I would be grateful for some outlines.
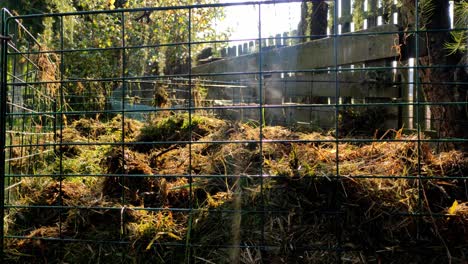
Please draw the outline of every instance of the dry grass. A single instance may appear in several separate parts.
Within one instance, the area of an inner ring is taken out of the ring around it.
[[[61,180],[54,178],[24,178],[19,188],[22,195],[15,203],[23,208],[10,210],[8,234],[23,236],[27,239],[7,239],[8,260],[25,263],[54,262],[80,262],[86,256],[93,260],[147,263],[182,263],[190,256],[196,263],[331,263],[340,259],[345,263],[401,263],[442,262],[463,263],[468,245],[468,192],[463,179],[452,179],[447,176],[465,177],[468,170],[468,159],[464,153],[457,151],[436,153],[425,143],[418,148],[413,136],[394,131],[394,138],[408,141],[397,142],[381,141],[366,144],[334,143],[333,137],[316,133],[295,132],[282,127],[263,127],[261,141],[258,127],[194,115],[190,125],[182,114],[153,120],[145,125],[127,120],[125,134],[129,146],[74,148],[64,149],[64,165],[92,157],[92,164],[100,156],[99,169],[107,177],[65,177]],[[89,144],[121,139],[121,119],[117,118],[105,124],[92,120],[78,120],[63,132],[63,142],[81,142],[85,138]],[[55,240],[40,239],[44,237],[58,239],[129,242],[125,244],[100,243],[96,246],[82,242],[60,244]],[[340,178],[335,177],[338,162]],[[190,252],[186,247],[187,243],[193,246]],[[156,141],[160,144],[142,144]]]

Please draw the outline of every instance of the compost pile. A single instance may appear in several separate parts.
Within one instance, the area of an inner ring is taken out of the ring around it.
[[[344,263],[433,263],[440,262],[465,263],[468,253],[468,189],[464,178],[468,171],[468,159],[462,152],[453,150],[436,154],[430,144],[424,141],[418,151],[417,136],[404,135],[399,131],[389,131],[384,136],[393,140],[362,143],[342,142],[337,146],[333,136],[312,132],[300,132],[281,127],[258,126],[252,123],[242,123],[195,115],[190,116],[181,114],[154,118],[145,124],[118,116],[106,122],[82,118],[60,132],[61,148],[47,158],[47,165],[37,174],[46,175],[61,175],[61,177],[24,177],[16,187],[17,197],[6,218],[6,232],[11,237],[5,240],[7,260],[13,263],[183,263],[189,259],[197,263],[332,263],[339,259]],[[32,239],[19,239],[14,236],[25,236]],[[411,176],[422,174],[420,179]]]

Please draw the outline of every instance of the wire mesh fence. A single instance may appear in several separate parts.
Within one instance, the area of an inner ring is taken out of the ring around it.
[[[3,8],[2,15],[1,171],[2,177],[2,257],[5,262],[20,263],[109,263],[376,263],[441,262],[465,263],[468,246],[467,138],[467,52],[439,53],[451,44],[449,35],[456,32],[466,33],[466,25],[447,26],[448,2],[440,1],[428,7],[425,1],[341,1],[267,1],[154,7],[15,16]],[[267,12],[279,13],[302,5],[301,10],[312,17],[326,17],[319,29],[311,18],[303,18],[298,29],[277,36],[265,31],[272,19]],[[253,23],[241,38],[231,39],[214,24],[202,22],[207,16],[249,13]],[[426,21],[427,10],[439,10],[442,5],[445,19]],[[42,23],[42,35],[32,34],[27,25]]]

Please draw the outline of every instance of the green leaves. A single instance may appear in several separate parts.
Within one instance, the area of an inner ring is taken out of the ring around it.
[[[454,53],[461,52],[465,52],[467,49],[468,36],[467,36],[466,32],[460,31],[451,32],[452,40],[452,42],[448,42],[444,44],[445,48],[449,51],[449,55],[456,54]]]
[[[455,30],[451,32],[452,41],[445,43],[445,47],[449,52],[449,56],[458,52],[466,52],[468,49],[467,47],[468,43],[468,35],[466,30],[464,30],[468,25],[468,1],[464,0],[455,4],[455,9],[454,16],[455,14],[454,24]]]
[[[187,60],[182,58],[188,56],[188,45],[179,45],[179,43],[187,43],[189,39],[193,42],[202,40],[207,41],[217,39],[218,35],[212,27],[212,20],[221,18],[224,14],[220,8],[205,8],[201,9],[191,9],[191,21],[189,21],[189,9],[180,9],[146,12],[133,12],[102,14],[67,16],[63,17],[63,25],[64,31],[63,40],[65,49],[83,49],[96,48],[101,49],[125,47],[134,47],[135,51],[120,52],[116,50],[113,56],[107,57],[97,56],[93,61],[92,56],[88,58],[86,63],[69,61],[69,72],[93,72],[96,78],[105,75],[102,71],[106,64],[111,65],[120,64],[123,60],[123,56],[133,56],[128,58],[126,67],[131,69],[131,73],[142,75],[155,72],[151,65],[163,64],[159,68],[168,68],[168,63],[179,63]],[[116,0],[89,0],[75,1],[47,0],[48,5],[54,13],[70,12],[105,9],[111,10],[116,7]],[[214,2],[218,0],[168,0],[164,1],[150,0],[143,1],[129,0],[124,3],[119,0],[119,7],[128,8],[135,8],[161,6],[175,6],[201,4]],[[60,48],[60,21],[57,19],[44,23],[47,38],[43,38],[49,47]],[[192,55],[202,49],[203,45],[192,45]],[[84,64],[93,70],[83,69]],[[154,48],[158,45],[162,47]]]

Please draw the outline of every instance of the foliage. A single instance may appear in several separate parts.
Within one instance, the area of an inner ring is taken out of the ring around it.
[[[19,14],[42,13],[46,13],[50,12],[50,8],[48,4],[48,0],[24,1],[17,1],[8,0],[1,2],[1,6],[11,10],[14,15]],[[41,20],[28,20],[23,24],[33,32],[41,32],[44,28]]]
[[[67,73],[72,77],[105,78],[120,76],[124,74],[131,76],[143,75],[152,71],[154,67],[163,66],[170,67],[166,62],[188,57],[188,47],[179,43],[189,42],[189,9],[146,12],[131,12],[87,15],[63,16],[63,27],[64,49],[83,49],[96,48],[101,49],[123,47],[136,48],[128,50],[124,55],[121,50],[91,51],[74,54],[67,63]],[[178,0],[160,1],[150,0],[144,1],[128,0],[123,6],[119,6],[120,2],[100,0],[96,1],[90,1],[68,2],[56,0],[50,0],[54,12],[62,12],[113,9],[117,7],[133,8],[200,4],[214,2],[210,0],[197,1],[191,0]],[[191,9],[191,41],[212,40],[217,37],[211,25],[211,20],[222,17],[222,9]],[[45,23],[46,31],[53,31],[54,35],[45,33],[45,41],[55,47],[59,48],[60,32],[56,29],[61,26],[58,20],[54,24]],[[202,47],[192,46],[192,54]],[[123,61],[127,65],[122,65]]]
[[[446,43],[446,47],[450,52],[452,54],[458,52],[466,52],[468,44],[468,35],[466,29],[462,30],[451,31],[451,33],[453,40],[452,42]],[[466,28],[468,24],[468,1],[464,0],[459,2],[455,4],[455,22],[454,24],[455,28],[460,29]]]
[[[436,7],[433,1],[434,0],[422,0],[419,2],[420,16],[421,22],[420,29],[425,30],[427,25],[431,23],[431,19],[433,16],[435,12]]]
[[[161,143],[165,141],[171,142],[178,141],[187,141],[196,139],[204,136],[213,129],[223,127],[225,122],[214,118],[197,115],[192,115],[190,119],[187,113],[181,113],[169,116],[170,117],[155,118],[143,126],[136,140],[142,142],[157,142]],[[135,148],[143,152],[153,148],[167,147],[167,144],[161,144],[153,146],[146,144],[142,145],[136,145]]]
[[[195,8],[154,11],[122,12],[93,14],[67,15],[43,18],[40,27],[36,27],[33,33],[40,33],[39,40],[43,45],[42,49],[60,53],[63,79],[84,81],[71,83],[62,86],[65,97],[65,106],[67,110],[80,110],[87,109],[104,110],[106,106],[106,99],[113,89],[123,85],[122,77],[136,78],[187,73],[193,56],[207,45],[201,44],[185,44],[189,42],[216,40],[225,33],[216,33],[211,21],[223,18],[223,8]],[[130,0],[125,1],[103,0],[94,1],[88,0],[75,1],[42,0],[43,12],[57,13],[98,10],[112,10],[122,8],[132,8],[191,5],[213,3],[219,0],[168,0],[164,1],[148,0],[144,1]],[[38,19],[22,19],[23,24],[37,23]],[[90,84],[89,79],[108,80]],[[68,52],[61,53],[61,49]]]
[[[298,26],[298,31],[299,29],[298,35],[303,36],[309,35],[310,33],[311,17],[312,11],[312,7],[313,3],[309,2],[303,1],[301,5],[301,19]],[[307,39],[303,39],[304,41]]]
[[[363,0],[355,0],[353,4],[353,21],[355,26],[355,30],[358,30],[363,28],[365,18],[364,9],[364,5],[365,1]]]
[[[329,16],[328,23],[328,27],[332,29],[333,29],[335,16],[335,10],[334,12],[335,7],[335,3],[334,1],[330,3],[329,2],[329,6],[328,13],[329,11],[328,18]]]
[[[391,16],[392,12],[392,7],[394,3],[394,0],[383,0],[381,1],[382,6],[382,10],[383,14],[391,14],[388,16],[383,18],[388,21]]]

